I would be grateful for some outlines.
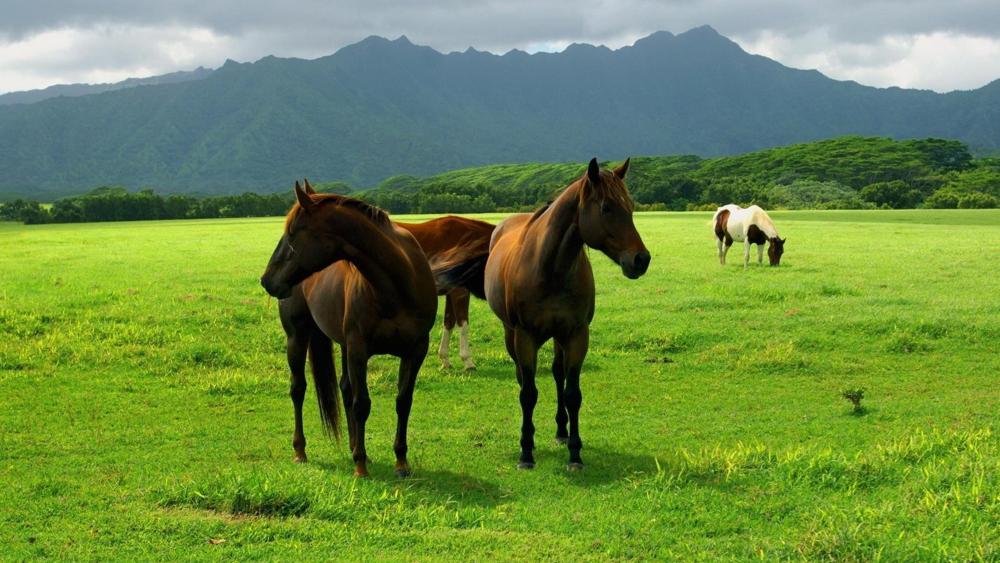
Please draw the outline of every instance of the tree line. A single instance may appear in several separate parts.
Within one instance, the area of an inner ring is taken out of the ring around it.
[[[885,138],[844,137],[732,156],[706,159],[695,156],[639,157],[632,160],[628,183],[639,210],[706,210],[731,202],[789,209],[940,208],[990,208],[1000,206],[1000,157],[973,158],[966,145],[953,140],[931,139],[897,141]],[[343,182],[316,185],[319,190],[357,196],[394,213],[464,213],[531,210],[550,200],[558,191],[582,174],[584,163],[529,163],[487,166],[458,170],[428,177],[395,176],[370,189],[358,192]],[[79,196],[63,198],[48,205],[20,198],[0,205],[0,219],[21,221],[29,224],[105,221],[275,216],[285,214],[294,201],[290,189],[270,194],[249,193],[220,196],[161,195],[150,189],[131,192],[122,187],[101,187]]]

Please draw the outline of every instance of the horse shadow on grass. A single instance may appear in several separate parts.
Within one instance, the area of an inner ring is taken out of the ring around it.
[[[639,455],[615,451],[603,446],[590,446],[585,443],[582,455],[584,462],[584,469],[579,471],[571,471],[566,468],[568,453],[565,446],[553,448],[536,448],[535,453],[536,467],[535,471],[544,470],[551,467],[557,467],[568,484],[584,487],[603,485],[635,478],[636,476],[655,474],[657,470],[656,461],[652,455]]]
[[[411,477],[401,478],[395,476],[393,463],[369,460],[368,467],[371,476],[367,479],[370,483],[393,488],[397,487],[436,502],[446,499],[466,507],[490,508],[496,506],[501,500],[502,490],[499,484],[445,469],[435,469],[417,465]],[[352,462],[343,463],[322,461],[310,463],[332,473],[343,474],[353,470]]]

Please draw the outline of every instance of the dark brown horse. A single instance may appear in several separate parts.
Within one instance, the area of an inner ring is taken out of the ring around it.
[[[269,294],[279,299],[280,317],[287,336],[287,353],[291,376],[291,396],[295,412],[293,443],[296,461],[306,462],[305,439],[302,428],[302,405],[306,388],[304,366],[307,352],[310,358],[321,414],[327,431],[338,436],[338,406],[335,392],[336,376],[332,355],[332,340],[341,345],[342,368],[340,388],[345,408],[356,476],[368,476],[365,443],[365,426],[371,407],[367,382],[367,362],[375,354],[388,354],[401,358],[396,402],[397,424],[394,446],[397,475],[403,477],[411,473],[407,457],[407,427],[417,374],[426,355],[437,306],[435,283],[423,251],[409,232],[394,225],[383,211],[353,198],[329,194],[316,194],[306,181],[305,188],[295,185],[296,203],[286,218],[285,230],[260,281]]]
[[[468,320],[470,293],[483,299],[483,272],[488,254],[490,239],[495,226],[483,221],[449,215],[421,223],[395,223],[399,226],[410,231],[421,245],[434,271],[462,262],[468,262],[466,273],[457,280],[447,281],[437,276],[439,294],[445,294],[444,324],[438,354],[444,368],[450,369],[449,352],[450,335],[453,329],[458,325],[460,340],[460,357],[466,370],[475,369],[469,342],[469,324]]]
[[[532,417],[537,398],[535,379],[538,348],[551,338],[555,342],[552,368],[557,394],[556,440],[569,446],[569,470],[582,469],[579,411],[581,405],[580,372],[588,348],[589,326],[594,314],[595,292],[593,274],[584,246],[601,251],[618,264],[627,278],[635,279],[645,274],[651,258],[632,221],[633,204],[623,181],[629,166],[628,160],[612,171],[600,170],[595,158],[583,176],[569,186],[550,204],[532,214],[514,215],[498,225],[493,235],[485,275],[486,296],[491,307],[504,324],[507,349],[516,366],[522,413],[520,468],[533,468],[534,427]]]

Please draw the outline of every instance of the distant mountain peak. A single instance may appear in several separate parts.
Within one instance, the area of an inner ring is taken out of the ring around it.
[[[680,34],[680,36],[694,36],[717,37],[725,37],[711,26],[706,24],[692,28]]]

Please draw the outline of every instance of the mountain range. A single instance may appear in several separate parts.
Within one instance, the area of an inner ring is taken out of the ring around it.
[[[70,84],[59,84],[40,89],[11,92],[0,94],[0,105],[35,103],[46,99],[58,97],[72,97],[105,92],[140,86],[165,84],[202,79],[211,74],[212,70],[203,67],[199,67],[191,71],[179,71],[156,76],[137,78],[130,78],[114,83],[86,84],[82,83]]]
[[[791,69],[767,58],[748,53],[706,25],[678,35],[660,31],[618,50],[576,43],[559,53],[526,53],[515,49],[501,56],[472,49],[444,54],[401,37],[393,41],[373,36],[316,60],[267,57],[250,64],[231,61],[197,79],[131,87],[93,94],[0,106],[0,193],[44,198],[81,192],[105,183],[203,194],[286,189],[294,179],[306,176],[315,181],[345,181],[364,188],[395,174],[430,174],[452,169],[498,162],[615,160],[630,155],[691,154],[718,156],[843,135],[873,135],[900,138],[942,137],[962,140],[979,152],[1000,149],[1000,79],[976,90],[941,94],[930,91],[871,87],[829,78],[816,71]]]

